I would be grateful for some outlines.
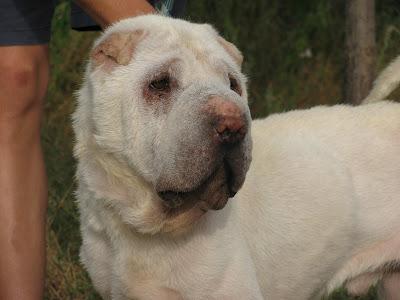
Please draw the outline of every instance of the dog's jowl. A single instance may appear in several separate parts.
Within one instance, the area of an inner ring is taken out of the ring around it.
[[[81,257],[95,287],[104,299],[205,299],[248,299],[299,300],[319,297],[345,283],[354,294],[362,294],[372,283],[381,282],[382,294],[392,296],[399,270],[387,267],[400,259],[400,104],[384,102],[356,107],[345,106],[323,107],[277,115],[252,122],[247,101],[246,80],[241,71],[242,55],[236,47],[224,39],[210,26],[153,15],[124,20],[112,26],[95,42],[78,97],[78,105],[73,117],[76,137],[75,154],[78,162],[77,175],[82,238]]]

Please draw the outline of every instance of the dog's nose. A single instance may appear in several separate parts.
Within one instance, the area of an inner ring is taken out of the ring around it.
[[[213,120],[213,125],[218,137],[219,142],[226,144],[231,144],[236,143],[242,140],[246,134],[247,131],[244,113],[239,106],[232,102],[221,97],[213,96],[208,100],[207,105],[207,111],[211,113]]]

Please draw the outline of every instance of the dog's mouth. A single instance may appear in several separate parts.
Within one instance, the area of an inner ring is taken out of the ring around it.
[[[216,210],[222,209],[226,204],[229,198],[234,197],[237,191],[233,190],[234,176],[233,172],[228,162],[224,160],[224,162],[215,168],[215,170],[208,176],[196,187],[187,191],[175,191],[169,190],[157,192],[162,201],[163,205],[168,213],[176,214],[181,213],[191,208],[201,201],[203,203],[198,207],[204,211],[209,209]]]

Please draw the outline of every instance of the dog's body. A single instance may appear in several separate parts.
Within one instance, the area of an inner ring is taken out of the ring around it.
[[[253,121],[252,135],[254,143],[253,162],[237,201],[239,208],[239,214],[254,259],[261,288],[266,299],[307,299],[333,290],[348,280],[366,272],[372,272],[387,263],[400,260],[400,203],[399,199],[400,185],[400,104],[380,103],[360,107],[341,106],[329,107],[318,107],[304,111],[297,111],[271,116],[264,120]],[[383,274],[378,272],[376,279]]]
[[[96,288],[105,299],[307,299],[320,296],[346,282],[353,293],[361,293],[372,284],[390,271],[396,272],[387,265],[400,260],[400,104],[385,102],[357,107],[344,106],[322,107],[271,116],[266,119],[254,121],[251,130],[254,145],[251,149],[250,124],[244,78],[240,72],[241,55],[234,46],[223,40],[209,27],[161,17],[147,16],[121,22],[112,27],[95,45],[87,71],[85,82],[79,93],[78,108],[74,116],[74,127],[77,137],[75,152],[78,162],[77,178],[79,186],[77,194],[80,210],[83,241],[81,256]],[[151,33],[152,27],[164,33],[160,38]],[[155,74],[140,75],[153,69]],[[239,190],[235,198],[225,201]],[[386,295],[394,290],[389,288]]]

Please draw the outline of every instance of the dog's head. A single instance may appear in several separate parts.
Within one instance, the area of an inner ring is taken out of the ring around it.
[[[87,78],[91,85],[92,116],[96,141],[101,148],[124,162],[148,183],[153,189],[152,201],[157,202],[157,211],[164,219],[163,230],[168,231],[189,225],[208,210],[223,208],[230,197],[234,196],[243,184],[251,159],[250,115],[248,107],[245,78],[241,71],[242,56],[234,45],[221,38],[211,26],[191,23],[184,21],[153,15],[124,20],[109,28],[96,43],[92,51]]]

